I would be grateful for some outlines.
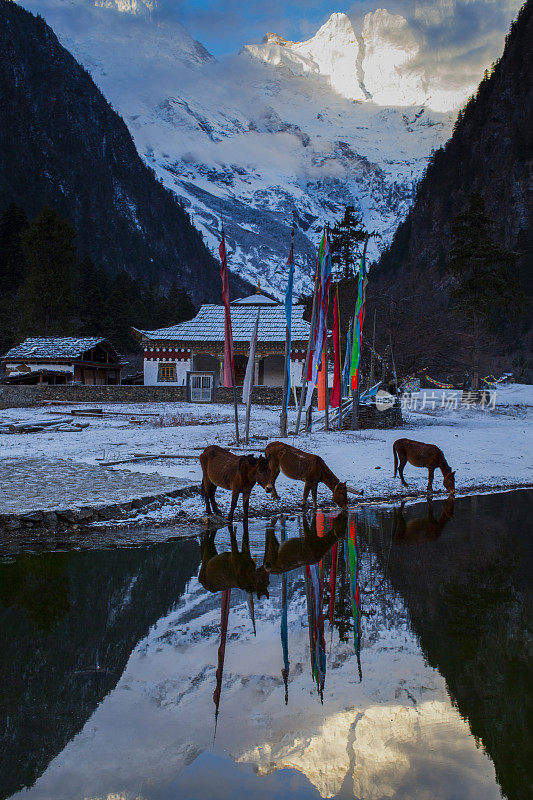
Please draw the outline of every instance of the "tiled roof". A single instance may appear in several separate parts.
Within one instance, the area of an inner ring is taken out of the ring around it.
[[[106,342],[112,351],[113,349],[105,339],[100,337],[63,337],[59,338],[53,337],[41,337],[37,338],[27,338],[24,342],[8,351],[4,358],[6,360],[18,360],[22,359],[29,360],[51,360],[56,359],[61,360],[80,357],[84,353],[99,344]]]
[[[210,341],[223,342],[225,333],[224,326],[224,306],[204,303],[194,319],[171,327],[149,331],[133,329],[146,341]],[[285,310],[284,305],[278,305],[261,307],[232,305],[231,312],[233,339],[237,342],[249,342],[251,337],[258,311],[259,317],[258,342],[284,342],[286,329]],[[304,306],[298,305],[292,307],[292,341],[308,341],[310,324],[303,320]]]

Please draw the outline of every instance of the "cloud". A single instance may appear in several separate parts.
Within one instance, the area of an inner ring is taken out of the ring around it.
[[[384,4],[388,11],[402,15],[408,22],[403,34],[411,43],[413,36],[418,45],[418,53],[408,65],[411,70],[424,73],[429,81],[445,90],[465,86],[475,87],[481,78],[484,70],[502,54],[505,36],[513,19],[522,5],[522,0],[391,0]],[[376,3],[365,1],[352,4],[349,11],[356,27],[360,27],[364,15],[375,11]]]

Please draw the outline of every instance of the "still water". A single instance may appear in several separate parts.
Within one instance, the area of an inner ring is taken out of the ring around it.
[[[22,554],[4,558],[0,564],[0,797],[30,800],[203,800],[207,798],[344,798],[519,799],[532,797],[532,526],[533,492],[522,491],[394,508],[368,509],[335,518],[322,514],[252,523],[247,534],[239,524],[233,537],[227,528],[203,537],[131,548]]]

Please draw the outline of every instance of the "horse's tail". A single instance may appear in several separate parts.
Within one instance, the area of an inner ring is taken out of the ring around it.
[[[201,497],[205,497],[205,491],[204,482],[202,478],[202,480],[199,489]]]
[[[398,476],[397,475],[398,463],[398,457],[396,449],[396,443],[394,443],[393,446],[394,467],[394,477]]]

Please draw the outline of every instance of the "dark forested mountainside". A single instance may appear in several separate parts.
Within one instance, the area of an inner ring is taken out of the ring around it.
[[[476,94],[459,114],[451,139],[431,157],[426,174],[419,185],[414,204],[405,221],[400,225],[390,246],[382,255],[373,276],[376,291],[369,285],[369,293],[379,294],[391,286],[404,307],[418,290],[424,297],[418,311],[429,310],[436,304],[446,309],[453,278],[446,269],[453,242],[452,221],[467,208],[474,193],[480,196],[492,225],[493,238],[503,247],[518,254],[516,268],[523,289],[531,301],[533,297],[533,209],[532,186],[533,143],[533,0],[528,0],[511,28],[502,57],[481,83]],[[511,326],[515,343],[504,342],[504,337],[498,337],[502,348],[529,347],[531,324],[524,316]],[[445,342],[442,348],[443,354],[454,349],[453,342]]]
[[[219,267],[176,197],[162,186],[140,158],[124,122],[107,102],[89,75],[59,43],[51,28],[45,22],[14,3],[0,0],[0,106],[2,113],[0,128],[0,214],[11,202],[23,209],[30,219],[47,207],[53,207],[74,226],[77,232],[77,248],[81,258],[88,257],[114,275],[123,270],[150,283],[168,285],[176,282],[185,289],[195,303],[218,300],[220,296]],[[251,287],[235,275],[229,284],[233,295],[246,294]]]

